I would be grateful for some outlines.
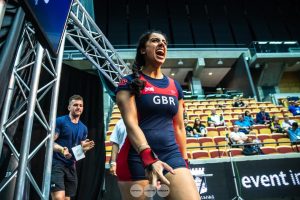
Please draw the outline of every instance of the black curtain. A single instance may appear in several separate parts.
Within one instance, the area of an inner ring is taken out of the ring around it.
[[[104,179],[105,161],[104,129],[103,96],[103,91],[102,84],[98,76],[83,72],[68,66],[64,65],[62,72],[58,105],[58,109],[57,116],[63,115],[68,113],[67,106],[69,97],[75,94],[81,95],[84,99],[84,111],[81,119],[87,126],[89,131],[88,134],[88,138],[94,140],[96,145],[94,149],[87,153],[86,158],[77,163],[78,177],[79,178],[78,185],[78,191],[76,199],[80,200],[97,199],[102,187],[103,177]]]

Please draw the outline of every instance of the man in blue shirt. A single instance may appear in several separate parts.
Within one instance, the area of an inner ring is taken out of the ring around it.
[[[290,104],[292,105],[289,106],[289,111],[294,115],[292,116],[300,115],[300,108],[298,103],[294,102]]]
[[[76,160],[79,160],[82,155],[82,151],[85,152],[93,148],[94,146],[94,141],[87,139],[87,127],[79,120],[81,115],[83,111],[83,98],[78,95],[74,95],[70,97],[68,106],[69,114],[64,116],[58,117],[56,120],[56,125],[54,138],[53,155],[52,169],[51,180],[51,195],[53,200],[62,199],[70,199],[70,197],[75,196],[77,189],[77,174],[75,164]]]
[[[249,121],[245,120],[243,116],[244,115],[238,115],[238,120],[234,122],[234,125],[238,125],[239,127],[239,131],[245,133],[245,134],[249,134],[252,129],[252,127]]]
[[[293,142],[300,142],[300,129],[298,128],[298,124],[297,122],[293,122],[292,126],[293,127],[289,129],[288,132],[289,137],[292,143]]]

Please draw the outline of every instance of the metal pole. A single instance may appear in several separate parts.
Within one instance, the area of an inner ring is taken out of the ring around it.
[[[48,136],[50,137],[47,142],[46,149],[44,168],[42,191],[43,197],[45,200],[48,199],[50,191],[50,185],[51,175],[52,165],[53,147],[55,130],[55,126],[57,111],[57,105],[59,93],[59,88],[60,84],[61,74],[63,55],[64,50],[65,38],[65,33],[62,39],[60,50],[56,61],[56,81],[53,88],[52,93],[50,110],[49,121],[50,130],[48,130]]]
[[[3,108],[0,124],[0,157],[1,159],[1,155],[3,146],[3,142],[4,138],[3,133],[4,133],[6,128],[4,127],[6,122],[8,118],[10,106],[11,106],[15,82],[14,70],[13,69],[11,76],[6,95],[5,102]],[[17,53],[15,61],[14,66],[15,67],[19,64],[22,52],[24,39],[20,45]]]
[[[230,147],[229,152],[230,162],[232,171],[233,179],[234,179],[234,183],[235,187],[236,195],[233,199],[232,197],[232,200],[242,200],[244,199],[240,196],[237,182],[236,178],[237,179],[233,163],[232,155],[231,150],[231,149]]]
[[[1,29],[2,23],[3,21],[6,8],[6,1],[4,0],[0,0],[0,31]]]
[[[23,134],[21,146],[19,165],[18,167],[17,182],[14,195],[14,200],[22,200],[24,193],[25,182],[26,174],[26,170],[28,162],[28,160],[27,160],[30,148],[30,143],[32,131],[33,122],[34,118],[34,112],[37,98],[37,92],[38,88],[41,69],[42,63],[43,53],[44,49],[42,47],[38,42],[37,44],[37,53],[34,67],[32,75],[32,79],[30,89],[31,87],[30,92],[28,100],[27,112],[24,124]]]

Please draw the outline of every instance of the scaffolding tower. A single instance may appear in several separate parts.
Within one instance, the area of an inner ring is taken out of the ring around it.
[[[4,141],[11,151],[13,156],[17,163],[17,167],[0,182],[0,193],[16,177],[16,185],[14,189],[14,200],[20,200],[23,198],[26,176],[41,199],[48,199],[50,191],[50,185],[51,169],[53,150],[53,139],[55,128],[55,123],[60,81],[60,77],[63,58],[65,38],[91,62],[96,71],[107,79],[115,88],[123,76],[129,74],[130,70],[90,16],[78,0],[74,0],[67,22],[67,28],[63,38],[57,59],[52,58],[47,50],[42,47],[38,41],[30,22],[26,23],[15,59],[14,65],[1,115],[0,124],[0,157]],[[29,165],[31,160],[41,148],[46,148],[42,185],[38,185],[31,172]],[[24,119],[21,147],[19,153],[8,133],[10,128],[22,118]],[[43,127],[47,133],[42,141],[30,152],[30,148],[33,123],[36,119]],[[47,117],[40,103],[48,92],[52,91],[49,117]],[[51,80],[41,86],[38,84],[41,78],[41,70],[45,71],[51,76]],[[19,104],[14,106],[10,103],[18,97]]]

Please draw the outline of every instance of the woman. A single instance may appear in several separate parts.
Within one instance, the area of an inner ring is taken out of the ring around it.
[[[207,130],[205,126],[205,125],[202,124],[199,118],[196,118],[194,122],[193,128],[193,132],[195,136],[198,136],[203,137],[207,135]]]
[[[195,183],[184,159],[187,159],[186,148],[186,141],[185,128],[183,120],[183,93],[178,83],[162,74],[161,67],[165,61],[167,53],[167,44],[166,37],[157,31],[148,32],[141,36],[138,44],[135,61],[132,74],[123,78],[120,82],[117,91],[117,103],[126,126],[128,136],[119,154],[117,161],[117,168],[118,182],[121,193],[123,199],[147,199],[144,195],[138,197],[134,197],[129,193],[132,186],[138,184],[144,188],[150,183],[153,186],[158,187],[158,180],[168,185],[170,193],[165,199],[180,200],[190,199],[188,200],[200,199]]]
[[[246,110],[248,111],[245,111],[244,116],[244,120],[249,122],[251,126],[255,124],[254,120],[251,115],[250,111]]]

